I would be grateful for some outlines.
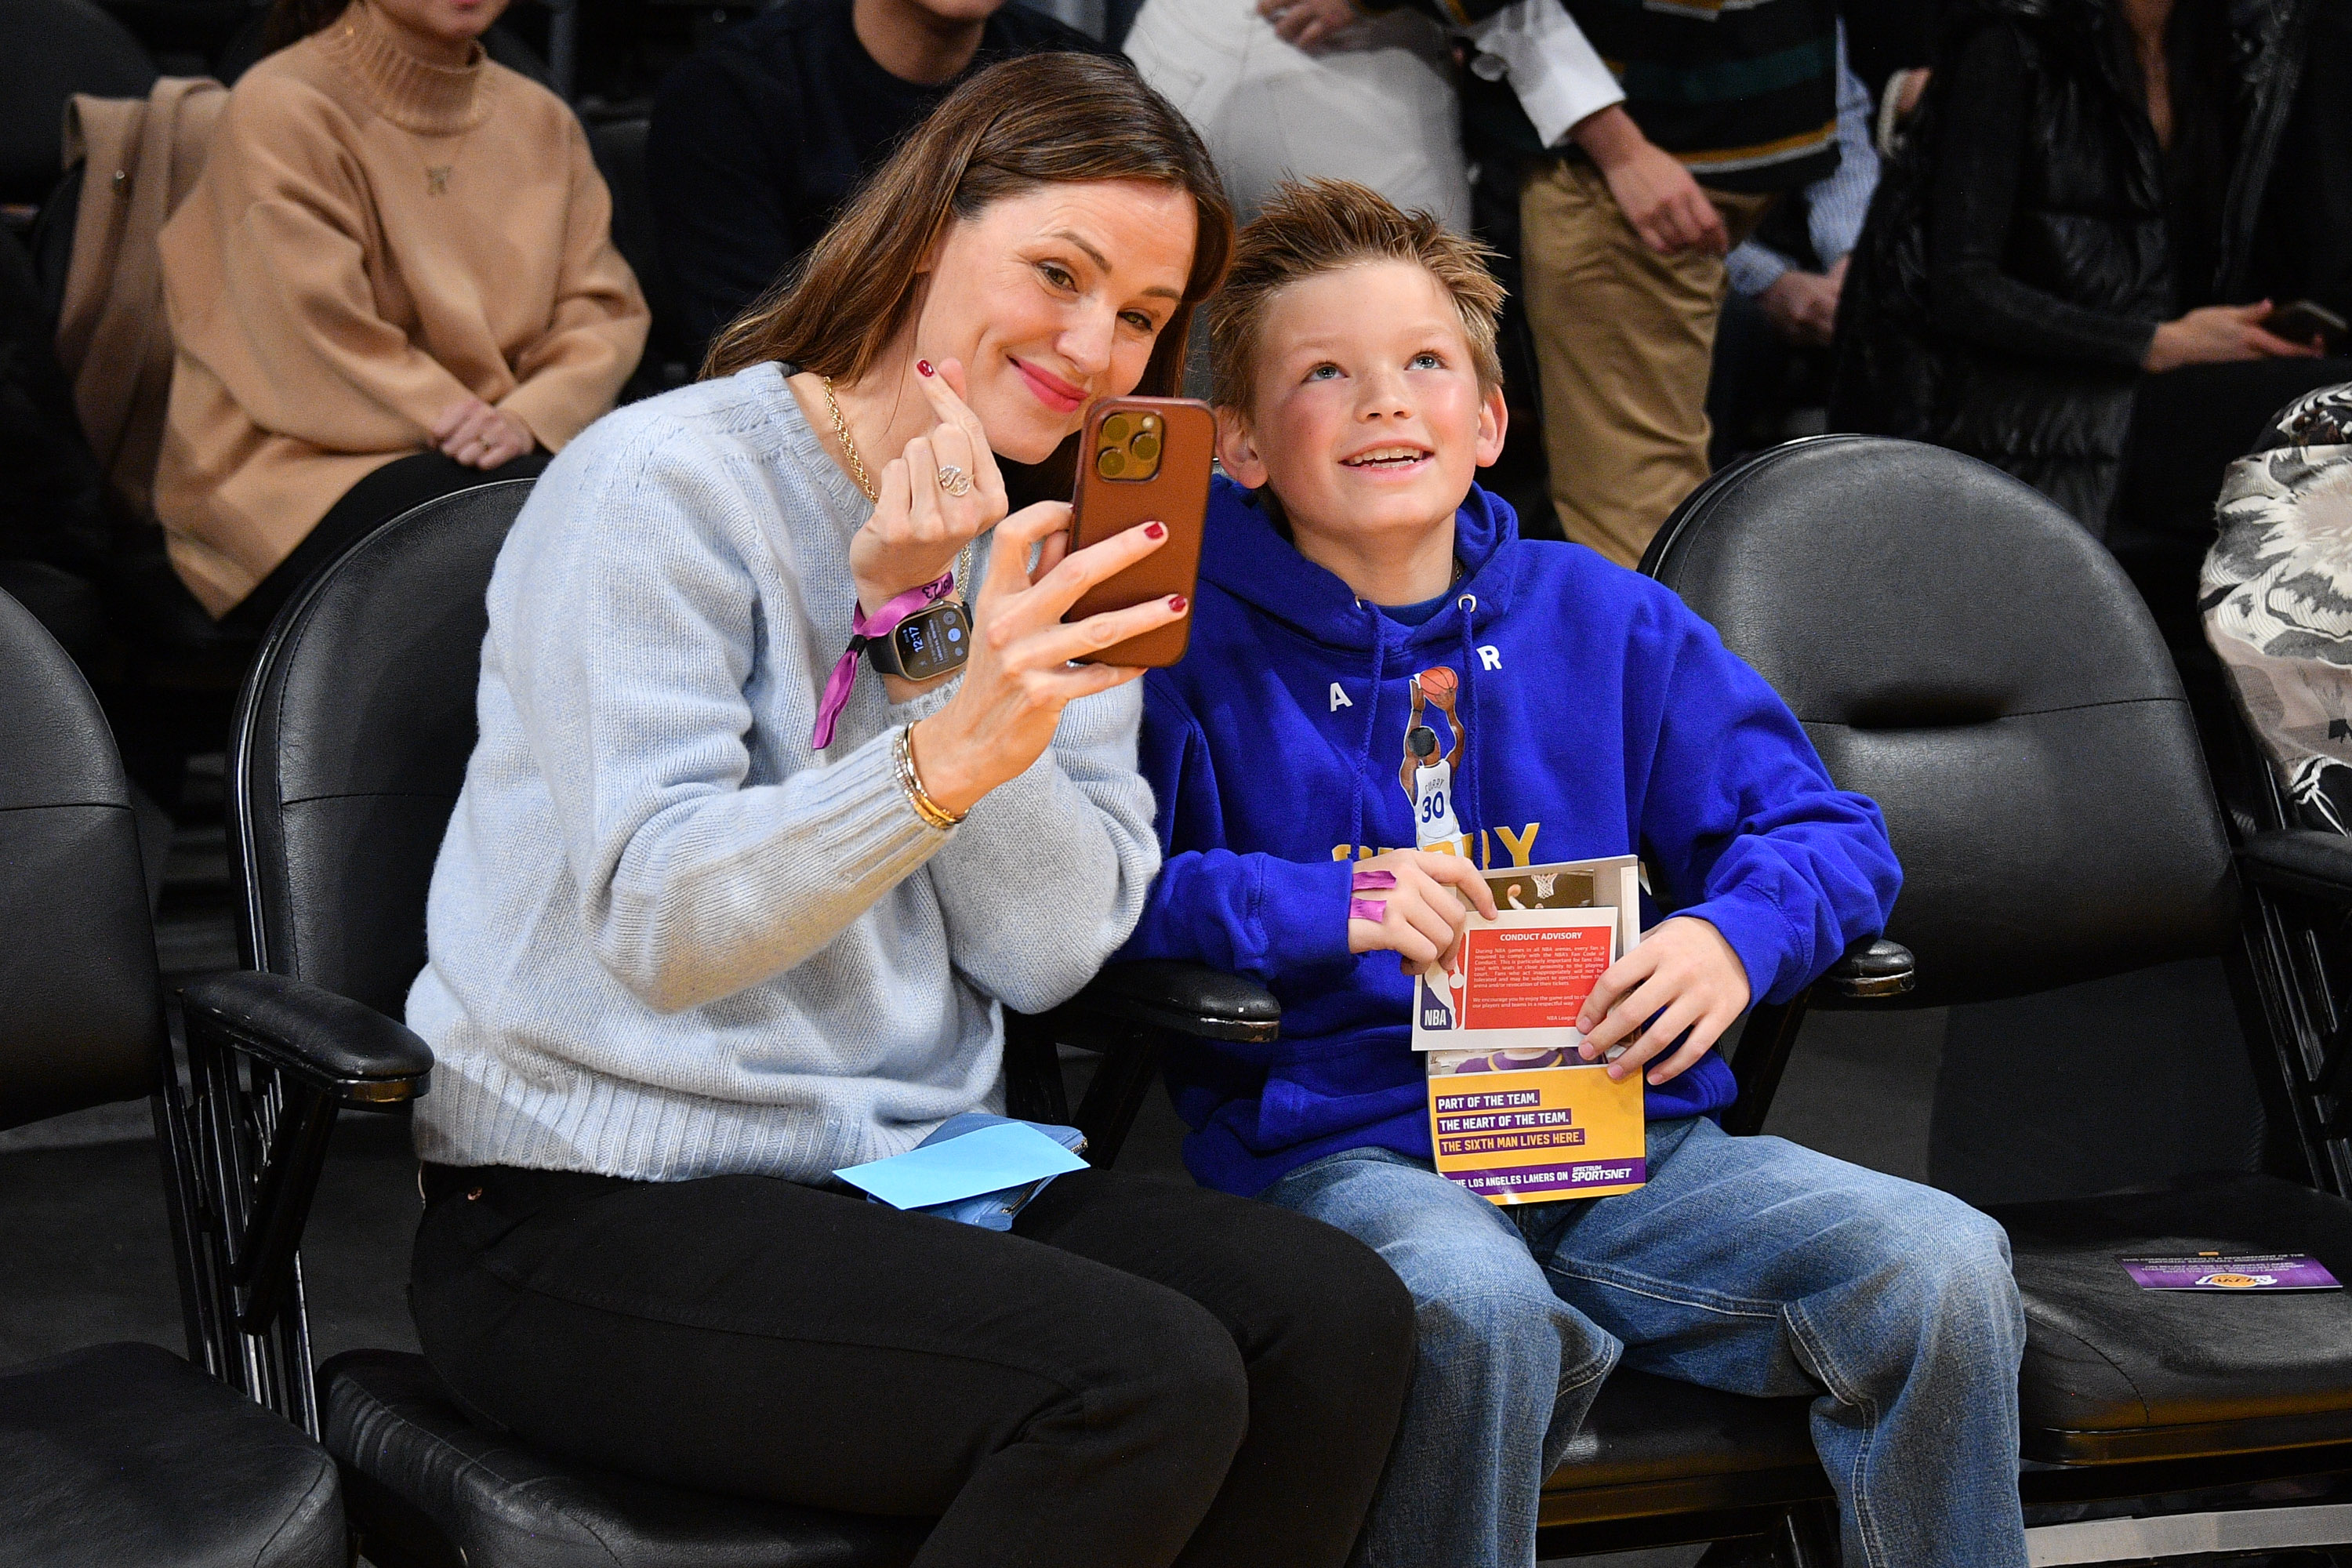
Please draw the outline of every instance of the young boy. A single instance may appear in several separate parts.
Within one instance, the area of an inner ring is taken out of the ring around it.
[[[1747,1394],[1815,1394],[1814,1439],[1840,1500],[1847,1564],[2003,1568],[2026,1562],[2018,1493],[2016,1375],[2024,1331],[2001,1230],[1953,1198],[1767,1137],[1730,1138],[1711,1120],[1736,1094],[1714,1041],[1754,997],[1788,998],[1885,921],[1900,875],[1874,803],[1838,790],[1786,705],[1669,591],[1580,547],[1520,540],[1510,510],[1472,480],[1501,450],[1505,416],[1493,340],[1500,293],[1474,246],[1359,185],[1285,186],[1242,235],[1230,280],[1208,307],[1222,455],[1187,659],[1149,677],[1142,752],[1168,858],[1127,955],[1196,960],[1259,977],[1285,1005],[1278,1044],[1195,1048],[1169,1066],[1197,1179],[1325,1219],[1378,1248],[1417,1298],[1420,1358],[1402,1431],[1364,1541],[1373,1568],[1528,1568],[1540,1489],[1617,1363]],[[1604,974],[1580,1020],[1588,1061],[1623,1043],[1612,1075],[1645,1074],[1648,1184],[1622,1196],[1496,1207],[1433,1171],[1423,1064],[1409,1047],[1412,978],[1494,903],[1475,868],[1638,853],[1670,917]],[[1463,716],[1444,781],[1455,838],[1415,848],[1431,784],[1391,788],[1390,764],[1434,692]]]

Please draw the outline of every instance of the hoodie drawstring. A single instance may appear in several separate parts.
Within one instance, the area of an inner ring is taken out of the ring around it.
[[[1386,637],[1379,610],[1365,607],[1374,621],[1374,651],[1370,698],[1366,705],[1363,736],[1356,763],[1347,858],[1353,858],[1363,841],[1364,801],[1367,773],[1377,732],[1378,704],[1384,679]]]

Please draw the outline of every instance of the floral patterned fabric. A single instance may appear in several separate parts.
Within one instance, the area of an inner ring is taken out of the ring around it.
[[[2230,466],[2218,505],[2219,537],[2204,565],[2200,594],[2208,638],[2228,668],[2241,710],[2265,750],[2305,826],[2352,834],[2352,383],[2308,393],[2287,406],[2264,435],[2259,450]]]

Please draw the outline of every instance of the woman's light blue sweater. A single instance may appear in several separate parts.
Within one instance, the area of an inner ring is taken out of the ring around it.
[[[944,688],[894,707],[865,669],[824,754],[809,747],[817,694],[849,637],[854,598],[846,547],[871,509],[828,457],[772,363],[613,413],[571,444],[542,478],[502,550],[490,587],[475,750],[431,882],[427,964],[408,996],[407,1019],[437,1053],[431,1088],[415,1116],[419,1154],[437,1163],[583,1170],[651,1180],[749,1172],[803,1180],[910,1147],[949,1115],[1002,1106],[1000,1004],[1030,1012],[1066,1000],[1129,934],[1158,863],[1150,792],[1135,770],[1140,689],[1133,684],[1070,705],[1045,755],[947,832],[925,826],[893,778],[891,732],[944,704]]]

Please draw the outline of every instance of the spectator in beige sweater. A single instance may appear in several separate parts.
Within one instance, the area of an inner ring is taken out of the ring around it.
[[[526,477],[610,406],[644,346],[648,312],[634,277],[610,240],[610,199],[572,110],[546,89],[487,59],[478,41],[507,0],[280,0],[273,22],[291,43],[243,76],[229,99],[202,178],[161,237],[165,289],[176,357],[155,497],[175,569],[211,614],[259,630],[306,579],[379,523],[417,503],[494,478]]]

